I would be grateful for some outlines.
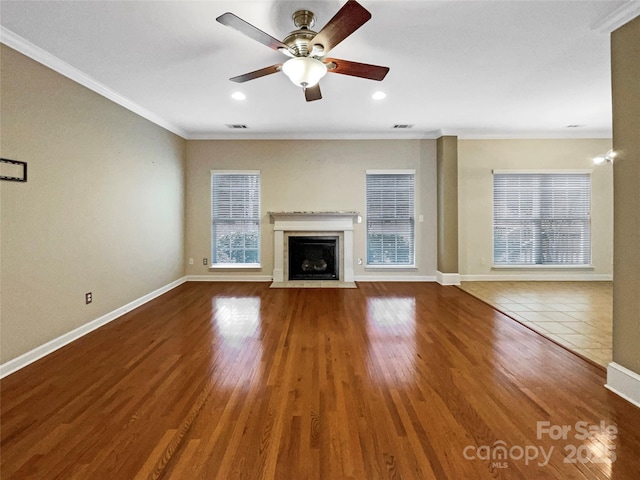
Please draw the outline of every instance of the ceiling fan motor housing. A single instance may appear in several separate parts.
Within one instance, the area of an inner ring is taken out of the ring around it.
[[[293,21],[298,29],[290,33],[283,41],[283,43],[290,47],[294,52],[295,56],[309,56],[310,54],[317,55],[309,47],[311,41],[318,33],[310,29],[315,23],[315,17],[314,13],[308,10],[297,10],[292,16]]]
[[[314,13],[308,10],[298,10],[292,14],[292,18],[295,26],[300,29],[308,29],[312,28],[315,24],[315,17]]]

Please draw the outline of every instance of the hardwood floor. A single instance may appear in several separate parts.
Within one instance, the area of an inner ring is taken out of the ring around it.
[[[640,410],[605,389],[602,370],[570,353],[457,288],[428,283],[360,283],[358,289],[270,289],[268,284],[191,282],[181,286],[1,381],[1,479],[12,479],[438,479],[640,479]]]

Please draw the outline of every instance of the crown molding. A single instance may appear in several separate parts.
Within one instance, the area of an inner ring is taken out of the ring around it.
[[[571,133],[563,132],[485,132],[481,133],[465,132],[458,134],[458,139],[463,140],[516,140],[520,139],[524,140],[531,139],[611,139],[613,134],[609,131],[591,130],[590,131],[576,132]]]
[[[186,131],[172,123],[139,105],[86,74],[6,28],[0,25],[0,42],[64,76],[163,128],[187,140],[333,140],[418,139],[433,139],[437,138],[436,132],[415,131],[411,132],[368,133],[348,132],[322,133],[289,133],[283,132],[261,133],[242,132],[216,133],[199,133]]]
[[[330,140],[435,140],[443,136],[454,136],[461,140],[482,140],[537,139],[612,139],[612,130],[587,130],[570,133],[564,132],[499,131],[491,132],[457,132],[450,130],[444,131],[438,130],[436,131],[417,131],[410,134],[402,133],[356,133],[352,132],[336,133],[281,132],[261,133],[250,133],[245,131],[233,133],[186,133],[180,135],[186,140]]]
[[[431,130],[415,130],[408,132],[320,132],[316,133],[306,132],[253,132],[249,131],[225,132],[195,132],[185,130],[139,105],[74,67],[4,27],[0,26],[0,42],[10,47],[117,104],[186,140],[417,140],[433,140],[445,135],[452,135],[462,139],[529,139],[562,138],[612,138],[611,130],[574,131],[570,134],[566,132],[477,132],[451,129]],[[634,18],[640,14],[640,0],[631,0],[594,25],[592,29],[608,33]]]
[[[403,140],[426,139],[436,139],[439,135],[432,131],[417,131],[410,133],[382,133],[340,132],[321,133],[289,132],[252,133],[245,131],[233,133],[194,133],[188,134],[185,138],[188,140]]]
[[[616,9],[608,15],[596,22],[591,26],[591,30],[604,34],[610,34],[617,29],[640,15],[640,0],[630,0]]]
[[[171,132],[183,138],[187,138],[187,133],[177,126],[139,105],[74,67],[4,27],[0,26],[0,42],[81,85],[108,99],[134,113]]]

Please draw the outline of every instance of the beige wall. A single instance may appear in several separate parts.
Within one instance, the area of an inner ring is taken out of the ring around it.
[[[454,136],[444,136],[437,139],[437,154],[438,200],[438,237],[437,270],[442,273],[459,273],[458,230],[458,139]]]
[[[612,274],[613,228],[613,185],[611,164],[595,167],[592,162],[593,157],[611,149],[611,141],[607,139],[551,139],[545,140],[459,140],[458,150],[459,202],[459,238],[460,272],[462,280],[498,278],[562,278],[577,275],[598,275],[601,279]],[[592,258],[593,270],[516,270],[492,270],[493,247],[492,208],[493,169],[592,169]]]
[[[1,50],[1,120],[0,146],[2,157],[28,162],[28,183],[0,181],[1,219],[0,243],[1,253],[1,362],[6,362],[183,276],[184,140],[145,120],[102,97],[2,45]],[[84,293],[93,291],[94,303],[85,306]]]
[[[621,155],[614,165],[615,179],[615,261],[613,332],[613,361],[640,375],[640,190],[640,16],[612,33],[612,82],[613,104],[613,147]],[[640,386],[636,385],[635,392],[640,392]]]
[[[395,141],[377,140],[272,141],[250,140],[246,141],[189,141],[187,147],[186,257],[194,258],[194,265],[187,267],[187,273],[194,275],[271,275],[273,270],[273,232],[267,211],[357,211],[362,213],[363,223],[354,225],[354,258],[365,258],[365,173],[367,169],[415,169],[417,196],[416,215],[424,215],[424,222],[416,224],[416,260],[418,268],[414,270],[365,270],[363,266],[356,265],[355,276],[361,278],[367,276],[434,276],[436,265],[436,149],[434,140],[409,140]],[[262,199],[262,269],[254,271],[221,271],[203,266],[202,257],[210,258],[210,170],[228,170],[248,169],[261,171]]]

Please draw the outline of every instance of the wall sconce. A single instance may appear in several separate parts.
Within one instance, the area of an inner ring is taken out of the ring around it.
[[[597,156],[593,158],[593,163],[596,165],[601,165],[607,163],[611,163],[612,165],[617,154],[613,150],[609,150],[606,154],[600,155]]]

